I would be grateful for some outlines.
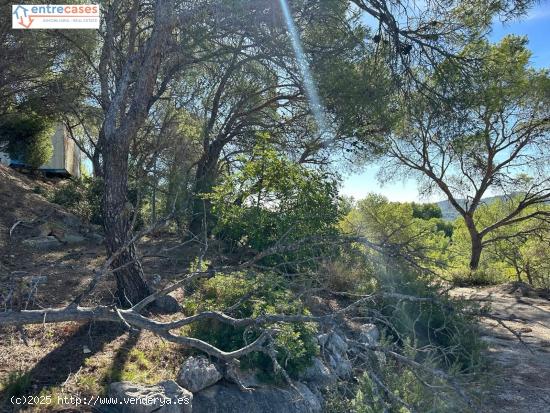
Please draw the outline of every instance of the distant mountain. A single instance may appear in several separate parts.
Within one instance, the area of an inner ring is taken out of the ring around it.
[[[436,203],[440,208],[442,212],[442,219],[449,221],[454,221],[460,215],[447,199],[443,201],[440,201]],[[489,204],[499,199],[505,198],[504,194],[503,195],[495,196],[483,198],[481,202],[485,204]],[[466,199],[459,199],[458,201],[461,206],[464,207],[466,203]]]

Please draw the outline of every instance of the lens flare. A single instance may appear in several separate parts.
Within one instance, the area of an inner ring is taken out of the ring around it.
[[[324,110],[315,85],[308,62],[304,53],[299,34],[290,11],[288,4],[286,0],[279,0],[280,5],[282,10],[298,65],[299,70],[302,77],[305,90],[309,105],[317,126],[319,134],[320,135],[327,131],[327,127],[326,123]]]

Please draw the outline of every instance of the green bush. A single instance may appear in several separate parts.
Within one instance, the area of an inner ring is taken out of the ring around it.
[[[326,173],[309,169],[280,156],[268,143],[268,137],[261,135],[258,139],[259,143],[250,159],[242,159],[242,169],[236,173],[225,176],[220,183],[208,197],[212,201],[213,211],[217,218],[217,224],[214,231],[217,236],[240,246],[245,246],[258,251],[265,250],[284,238],[284,243],[290,243],[310,237],[330,236],[337,234],[337,225],[342,215],[342,204],[338,194],[337,182]],[[297,255],[286,254],[278,257],[287,260],[296,259]],[[305,245],[302,255],[307,254]]]
[[[308,314],[308,312],[285,286],[285,282],[281,277],[270,275],[247,276],[240,272],[227,275],[219,275],[199,283],[192,295],[183,302],[186,312],[193,314],[207,310],[224,310],[239,303],[230,314],[235,318],[256,317],[266,314]],[[275,340],[275,346],[278,361],[293,378],[308,366],[312,358],[319,352],[315,336],[316,326],[310,323],[296,323],[288,324],[278,323],[270,326],[278,331]],[[233,327],[215,320],[197,322],[188,327],[187,334],[206,341],[226,351],[235,350],[255,340],[259,335],[258,331]],[[274,374],[272,363],[268,356],[262,353],[254,353],[240,360],[243,368],[260,368],[262,378],[270,380],[282,378]],[[239,302],[245,296],[246,300]]]
[[[413,273],[401,270],[401,276],[395,276],[397,271],[393,273],[393,278],[390,283],[385,283],[396,292],[412,296],[433,299],[433,301],[420,301],[391,298],[385,298],[380,305],[383,314],[391,320],[393,330],[387,333],[406,349],[409,345],[414,349],[423,348],[427,350],[418,354],[422,361],[430,359],[444,368],[470,372],[479,370],[483,365],[482,352],[484,345],[480,338],[475,317],[467,315],[476,313],[478,309],[474,304],[449,299],[438,293],[438,286],[430,284]]]
[[[459,287],[480,286],[486,286],[498,284],[500,282],[505,282],[507,277],[503,275],[505,268],[482,268],[473,271],[467,268],[463,267],[449,272],[450,280],[452,284]]]
[[[55,132],[55,128],[53,123],[47,119],[34,114],[17,114],[13,113],[5,116],[0,120],[0,143],[7,143],[7,150],[11,158],[18,160],[35,169],[48,162],[52,156],[53,150],[51,139]]]
[[[13,396],[22,396],[30,389],[31,385],[31,378],[29,373],[22,371],[13,371],[8,374],[6,379],[2,382],[1,389],[4,396],[7,400]]]
[[[84,176],[80,179],[70,180],[56,190],[48,197],[49,201],[60,205],[64,207],[74,214],[79,216],[93,224],[102,225],[103,222],[101,208],[103,189],[103,184],[101,179]]]
[[[393,266],[398,260],[408,266],[412,261],[419,266],[436,271],[445,266],[448,260],[447,250],[450,241],[445,232],[439,228],[440,218],[416,218],[413,206],[419,208],[417,204],[391,202],[382,195],[372,194],[357,202],[355,206],[340,224],[342,231],[353,236],[363,237],[372,243],[379,246],[378,259],[388,260]],[[373,248],[367,247],[365,253],[371,255]],[[435,214],[428,210],[424,215]]]

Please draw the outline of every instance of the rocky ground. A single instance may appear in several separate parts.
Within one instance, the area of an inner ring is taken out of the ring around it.
[[[529,412],[535,413],[550,412],[550,300],[539,296],[532,291],[524,290],[513,285],[482,288],[456,288],[451,291],[453,296],[474,300],[484,305],[490,304],[490,318],[482,318],[481,325],[483,339],[487,344],[487,354],[491,365],[490,388],[483,391],[484,395],[483,405],[487,412],[508,412],[512,413]]]

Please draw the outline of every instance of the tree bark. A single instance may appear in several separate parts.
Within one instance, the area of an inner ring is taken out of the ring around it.
[[[195,181],[193,192],[192,215],[189,224],[189,231],[194,235],[199,237],[203,235],[206,228],[206,233],[210,234],[214,224],[212,213],[212,205],[209,199],[205,199],[200,195],[211,193],[214,186],[215,186],[218,175],[218,163],[221,152],[220,145],[212,144],[201,158],[197,166]]]
[[[115,86],[115,92],[112,98],[104,97],[110,100],[100,134],[102,145],[104,184],[103,207],[106,249],[108,255],[118,254],[111,265],[117,282],[117,297],[121,305],[126,307],[136,303],[149,295],[150,291],[143,277],[143,271],[136,253],[135,245],[129,241],[132,239],[132,227],[133,207],[128,201],[128,163],[130,144],[144,122],[154,101],[154,94],[163,57],[168,47],[172,28],[176,21],[172,15],[174,0],[155,0],[154,23],[150,37],[135,50],[131,47],[122,65],[123,69]],[[108,60],[113,58],[113,46],[114,38],[107,37],[102,55]],[[135,29],[137,26],[137,16],[134,15],[130,25]],[[103,83],[108,84],[109,80],[105,78]]]
[[[105,237],[106,248],[108,256],[115,254],[126,244],[131,232],[133,209],[127,198],[128,192],[128,145],[125,145],[124,138],[108,143],[104,156],[106,167],[104,171],[104,195],[103,202]],[[116,296],[121,306],[127,307],[140,301],[151,293],[144,279],[142,267],[137,257],[135,246],[133,243],[117,256],[112,265],[117,284]]]
[[[469,232],[471,240],[471,254],[469,267],[471,271],[477,270],[479,266],[481,255],[483,247],[482,241],[482,237],[476,227],[472,216],[467,215],[464,216],[465,222]]]

